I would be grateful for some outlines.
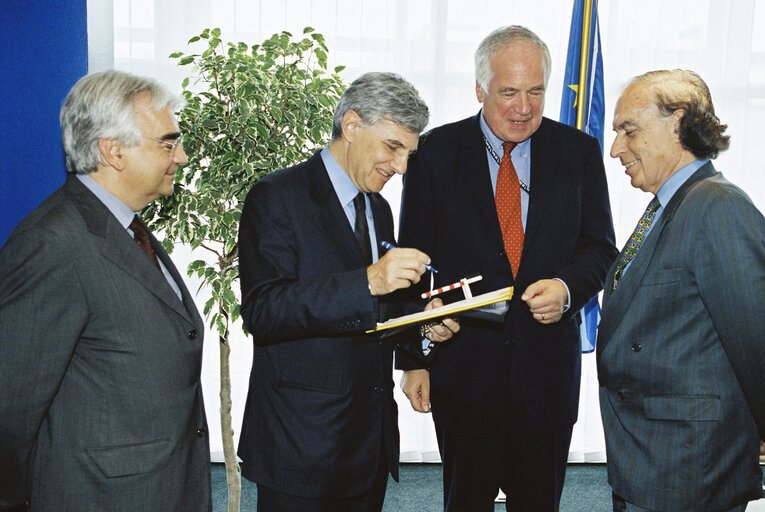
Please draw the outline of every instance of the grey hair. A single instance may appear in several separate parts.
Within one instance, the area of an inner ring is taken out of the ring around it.
[[[678,134],[682,146],[699,159],[713,159],[729,148],[730,136],[724,134],[727,128],[716,115],[709,88],[702,78],[696,73],[689,70],[676,69],[650,71],[634,78],[629,82],[627,87],[639,84],[647,86],[653,94],[656,105],[662,116],[671,116],[675,111],[682,110],[684,114],[679,123]]]
[[[474,61],[475,65],[475,78],[485,93],[488,93],[488,87],[493,75],[490,61],[495,54],[513,44],[520,42],[536,48],[542,53],[544,70],[544,78],[546,87],[551,71],[551,57],[547,45],[534,32],[520,25],[511,25],[496,29],[485,38],[479,45],[475,53]]]
[[[183,105],[183,100],[153,79],[113,70],[86,75],[76,83],[67,96],[61,109],[60,118],[63,144],[68,172],[86,174],[95,171],[98,165],[103,163],[98,145],[99,139],[117,139],[122,143],[132,147],[141,143],[141,134],[136,125],[134,115],[134,102],[137,95],[147,94],[149,98],[149,106],[154,112],[169,109],[175,111]]]
[[[336,107],[333,118],[332,140],[338,139],[342,134],[342,123],[345,113],[352,110],[358,114],[365,126],[371,126],[383,119],[395,122],[414,133],[420,133],[427,125],[429,121],[429,111],[427,105],[421,98],[417,90],[407,81],[397,74],[385,72],[370,72],[362,75],[352,82],[343,94]]]

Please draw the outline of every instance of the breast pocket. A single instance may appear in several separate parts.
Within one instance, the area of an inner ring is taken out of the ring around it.
[[[669,268],[650,272],[644,276],[640,286],[667,286],[680,283],[682,280],[682,268]]]

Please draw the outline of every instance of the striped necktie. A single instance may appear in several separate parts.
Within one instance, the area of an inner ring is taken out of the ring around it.
[[[649,204],[626,245],[621,253],[614,276],[612,289],[615,290],[623,275],[624,270],[637,253],[651,227],[656,212],[661,205],[658,199],[655,196]]]

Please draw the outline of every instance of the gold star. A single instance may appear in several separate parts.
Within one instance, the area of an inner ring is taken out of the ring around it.
[[[573,108],[575,109],[577,105],[578,101],[578,84],[572,84],[567,86],[573,90],[576,94],[572,107]]]

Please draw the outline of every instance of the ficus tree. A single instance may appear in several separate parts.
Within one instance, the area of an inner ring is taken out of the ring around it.
[[[189,66],[189,73],[182,84],[186,104],[179,113],[179,126],[188,162],[177,170],[175,192],[147,207],[143,213],[153,229],[164,234],[163,245],[169,253],[177,243],[190,245],[193,255],[204,255],[189,264],[187,274],[198,276],[211,294],[202,311],[219,337],[221,422],[228,488],[228,512],[239,511],[241,483],[233,439],[229,358],[230,351],[229,338],[232,327],[239,319],[238,227],[245,196],[254,183],[266,174],[302,161],[329,140],[334,108],[345,88],[339,73],[344,67],[327,68],[327,47],[323,36],[306,26],[300,39],[285,31],[274,35],[259,44],[223,42],[220,29],[205,29],[187,43],[201,53],[176,52],[170,55],[181,66]]]

